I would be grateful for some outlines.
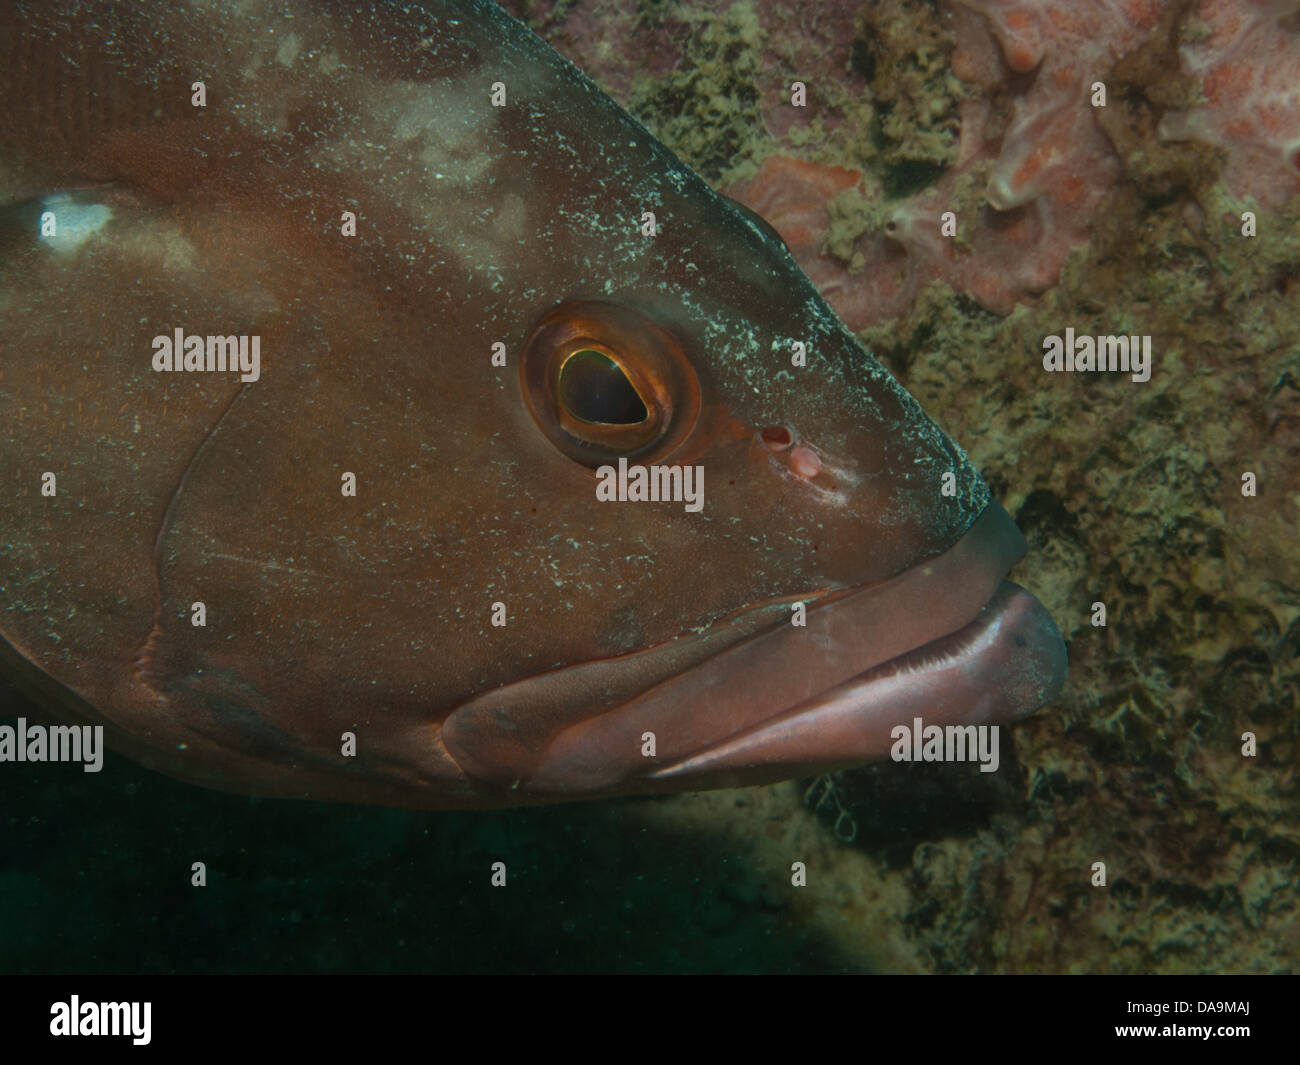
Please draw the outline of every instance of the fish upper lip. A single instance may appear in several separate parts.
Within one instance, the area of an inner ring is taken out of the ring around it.
[[[881,755],[881,726],[897,722],[886,702],[857,699],[871,682],[872,697],[884,690],[884,672],[915,655],[938,650],[946,639],[966,640],[964,665],[947,667],[963,697],[949,699],[948,717],[969,720],[1007,709],[998,699],[1007,695],[1015,715],[1035,708],[1058,689],[1064,677],[1064,644],[1046,612],[1031,596],[1002,579],[1026,549],[1024,538],[1001,506],[992,501],[956,544],[888,580],[833,593],[808,605],[805,627],[791,626],[788,617],[683,668],[665,670],[631,698],[558,727],[523,772],[512,771],[509,779],[529,794],[574,798],[604,793],[669,791],[764,782],[790,776],[792,767],[815,771],[868,761]],[[492,752],[486,742],[467,750],[472,731],[467,728],[447,741],[456,760],[491,767]],[[974,653],[971,626],[998,632],[998,639]],[[1015,676],[1016,639],[1024,639],[1029,681]],[[943,678],[942,669],[915,686],[936,698]],[[645,758],[641,748],[647,731],[655,734],[656,756]]]

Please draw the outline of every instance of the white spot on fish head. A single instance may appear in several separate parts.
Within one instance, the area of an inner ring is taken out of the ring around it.
[[[112,217],[112,210],[103,204],[83,204],[75,202],[68,195],[56,195],[45,198],[41,205],[42,219],[48,211],[54,215],[54,233],[46,233],[43,222],[39,239],[59,255],[70,255],[105,226]]]

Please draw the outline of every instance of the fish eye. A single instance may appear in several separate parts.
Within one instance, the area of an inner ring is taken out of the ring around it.
[[[558,384],[559,399],[564,408],[577,419],[591,424],[638,425],[650,417],[647,406],[616,360],[593,348],[583,348],[570,354],[561,365]]]
[[[538,322],[525,342],[520,361],[523,396],[538,427],[563,454],[592,470],[621,457],[653,460],[672,452],[689,434],[699,413],[700,393],[697,378],[675,335],[647,316],[621,304],[601,301],[572,301],[552,309]]]

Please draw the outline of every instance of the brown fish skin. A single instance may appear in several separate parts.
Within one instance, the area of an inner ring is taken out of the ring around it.
[[[1002,580],[1025,544],[963,454],[840,325],[776,238],[706,186],[554,52],[490,3],[366,6],[298,3],[192,4],[5,3],[0,16],[0,191],[13,218],[39,205],[94,229],[78,244],[53,245],[17,222],[0,245],[0,543],[0,629],[9,666],[75,720],[105,721],[116,746],[153,768],[206,785],[250,793],[436,808],[494,806],[760,782],[883,756],[890,728],[927,702],[927,723],[992,721],[1033,711],[1064,681],[1064,645],[1045,610]],[[646,399],[653,429],[574,426],[554,390],[559,365],[579,347],[607,351]],[[706,505],[597,501],[594,467],[623,455],[640,464],[700,464]],[[260,336],[261,377],[153,371],[151,339],[179,328],[193,334]],[[789,624],[793,602],[808,603],[808,627]],[[357,236],[341,235],[342,212],[356,212]],[[40,495],[43,472],[57,474],[57,496]],[[658,235],[642,236],[642,212],[655,212]],[[790,364],[795,341],[807,345],[807,367]],[[357,475],[355,499],[339,491],[344,472]],[[494,602],[506,604],[507,626],[490,624]],[[492,367],[492,344],[504,344],[509,365]],[[207,606],[206,626],[190,624],[193,602]],[[195,81],[207,87],[206,107],[190,104]],[[357,735],[356,757],[340,754],[346,732]],[[506,106],[490,105],[493,84],[505,85]]]

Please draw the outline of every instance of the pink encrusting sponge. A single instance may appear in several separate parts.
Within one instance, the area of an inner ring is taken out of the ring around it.
[[[1208,30],[1203,37],[1179,49],[1184,70],[1199,81],[1205,103],[1164,116],[1158,132],[1168,140],[1197,139],[1220,145],[1229,151],[1222,178],[1232,194],[1240,198],[1252,198],[1261,206],[1275,208],[1300,191],[1300,6],[1293,0],[1203,0],[1197,12]]]
[[[756,177],[729,192],[768,218],[847,324],[861,330],[904,314],[925,284],[938,278],[1001,315],[1056,284],[1068,253],[1088,240],[1097,208],[1123,175],[1120,159],[1099,121],[1094,87],[1112,77],[1116,64],[1153,38],[1167,5],[1155,0],[948,0],[944,7],[957,42],[952,58],[953,73],[978,90],[961,103],[957,161],[930,187],[888,206],[878,185],[856,171],[775,157],[767,159]],[[1204,101],[1164,116],[1158,130],[1162,140],[1201,140],[1227,149],[1222,179],[1232,196],[1276,208],[1300,191],[1300,9],[1295,0],[1202,0],[1182,21],[1179,61]],[[824,247],[832,198],[855,186],[884,222],[854,239],[851,268]],[[942,231],[944,213],[954,211],[957,240]],[[1105,106],[1119,106],[1111,84]]]

